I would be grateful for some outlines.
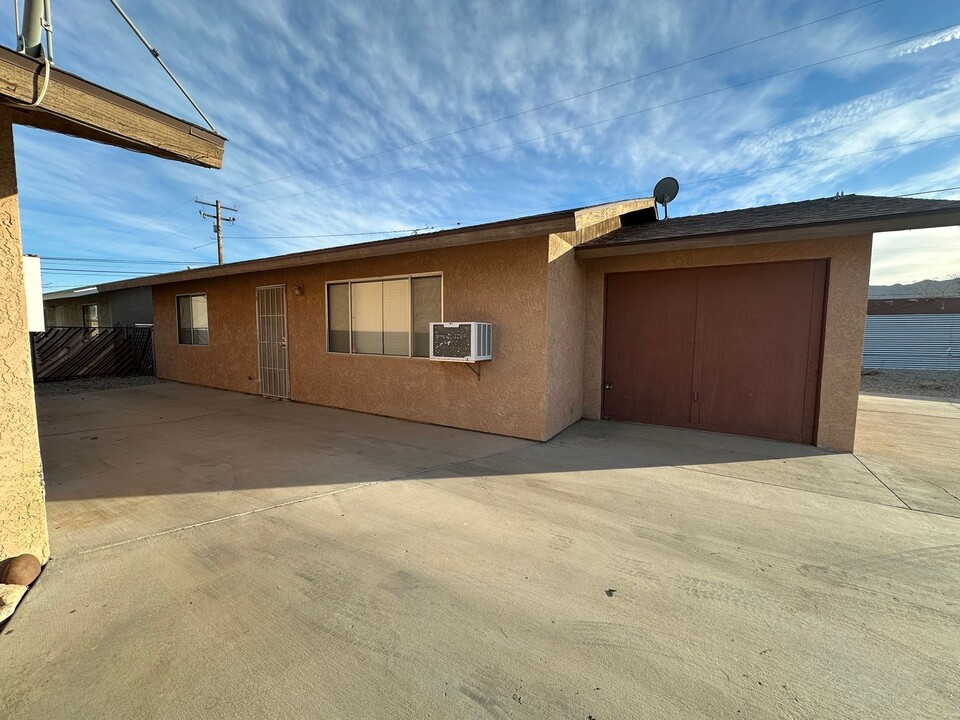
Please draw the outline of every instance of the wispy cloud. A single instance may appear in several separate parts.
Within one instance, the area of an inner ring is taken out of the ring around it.
[[[26,129],[17,132],[25,245],[39,254],[165,259],[212,259],[209,225],[198,218],[192,197],[202,195],[240,206],[238,225],[227,232],[226,257],[233,260],[346,242],[347,238],[289,240],[269,236],[343,233],[476,222],[649,192],[660,175],[675,174],[682,182],[675,212],[690,213],[853,191],[906,192],[947,185],[960,143],[943,142],[878,152],[879,148],[960,132],[960,60],[952,50],[956,29],[811,69],[713,94],[705,93],[950,23],[942,7],[888,3],[632,83],[394,152],[381,151],[489,121],[834,13],[831,1],[778,3],[738,0],[662,4],[599,0],[586,13],[579,1],[497,3],[409,0],[403,3],[271,0],[197,3],[129,2],[127,9],[229,140],[224,171],[208,171]],[[57,60],[60,67],[185,117],[195,118],[193,111],[107,3],[70,4],[57,9]],[[523,141],[632,112],[629,117],[531,142]],[[698,95],[703,97],[636,114],[637,110]]]
[[[948,29],[928,35],[910,42],[905,43],[896,47],[893,51],[898,55],[906,55],[920,52],[938,45],[956,40],[960,40],[960,24]]]

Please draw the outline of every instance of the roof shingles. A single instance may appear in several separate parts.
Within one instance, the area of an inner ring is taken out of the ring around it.
[[[781,229],[849,223],[942,210],[960,212],[960,201],[854,195],[842,196],[675,218],[625,227],[583,244],[582,248],[624,244],[633,244]]]

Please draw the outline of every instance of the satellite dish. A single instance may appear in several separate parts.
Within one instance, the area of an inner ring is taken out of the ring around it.
[[[656,185],[654,189],[654,198],[656,203],[663,205],[665,219],[669,217],[668,210],[668,205],[677,195],[679,191],[679,182],[674,178],[669,176],[661,179]]]

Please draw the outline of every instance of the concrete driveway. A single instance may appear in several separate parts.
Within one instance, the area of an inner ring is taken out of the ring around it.
[[[960,404],[863,398],[860,458],[789,444],[634,425],[584,421],[545,445],[172,384],[165,384],[44,400],[40,408],[54,558],[0,636],[0,705],[8,715],[53,718],[634,718],[801,718],[954,717],[960,714],[960,518],[955,468],[960,466]]]

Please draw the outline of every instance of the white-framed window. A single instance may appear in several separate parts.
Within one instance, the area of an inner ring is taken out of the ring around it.
[[[429,334],[430,322],[442,322],[442,274],[425,274],[408,276],[328,282],[327,290],[328,351],[334,353],[364,354],[409,357],[429,357]]]
[[[207,293],[196,293],[177,296],[178,342],[182,345],[200,345],[205,346],[209,344],[209,335],[207,305]]]

